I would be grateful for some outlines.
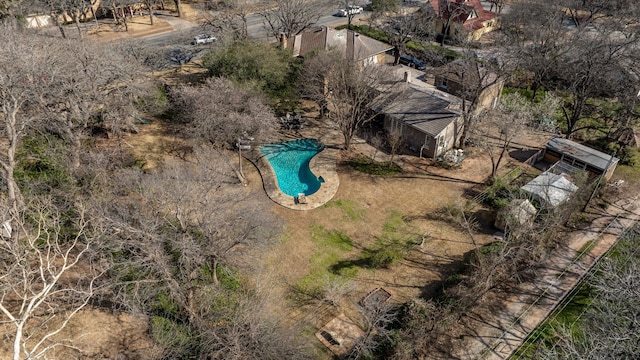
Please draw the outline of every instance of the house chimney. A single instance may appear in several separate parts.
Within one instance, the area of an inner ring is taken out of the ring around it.
[[[280,40],[279,38],[280,45],[282,49],[286,49],[288,45],[288,41],[287,37],[285,33],[280,33]]]
[[[409,83],[411,82],[410,72],[409,71],[405,71],[404,74],[404,82]]]

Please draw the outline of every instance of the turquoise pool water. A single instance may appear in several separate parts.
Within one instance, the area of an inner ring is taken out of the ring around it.
[[[276,175],[278,185],[281,191],[290,196],[296,196],[301,193],[306,195],[310,195],[318,191],[323,180],[314,175],[311,171],[309,167],[310,160],[316,155],[324,149],[324,144],[315,139],[301,139],[287,142],[265,145],[260,148],[260,152],[266,157],[273,169]]]

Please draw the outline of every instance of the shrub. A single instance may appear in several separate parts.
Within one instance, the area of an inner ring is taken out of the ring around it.
[[[383,31],[379,30],[367,25],[351,25],[350,29],[357,32],[361,34],[380,41],[387,43],[389,43],[388,37]],[[348,25],[344,25],[336,26],[336,30],[339,30],[348,28]]]
[[[400,168],[397,164],[393,163],[385,162],[378,162],[364,156],[358,156],[349,160],[348,164],[356,170],[365,173],[373,175],[394,175],[402,172],[402,168]]]
[[[618,156],[622,164],[631,166],[635,166],[640,165],[640,151],[633,147],[628,146],[624,146],[619,150]]]
[[[66,190],[75,185],[75,180],[72,175],[66,161],[66,150],[63,140],[55,136],[48,134],[44,134],[25,138],[17,155],[17,165],[14,175],[21,188],[40,193],[50,193],[52,189]]]
[[[397,242],[389,244],[385,244],[373,250],[367,251],[364,259],[368,267],[375,268],[386,268],[403,259],[408,249],[407,250],[406,244],[401,244]]]
[[[276,46],[266,43],[246,40],[234,42],[226,48],[206,54],[203,58],[203,64],[208,69],[211,76],[224,77],[243,83],[249,83],[264,91],[273,99],[278,99],[288,104],[288,99],[297,98],[295,85],[300,66],[299,60],[291,56],[290,52],[283,50]]]

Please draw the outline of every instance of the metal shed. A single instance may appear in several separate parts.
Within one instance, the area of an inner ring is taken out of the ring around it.
[[[547,142],[544,156],[546,160],[552,163],[559,161],[567,163],[577,168],[585,170],[596,175],[605,174],[605,179],[609,179],[613,173],[620,159],[597,150],[567,139],[559,137],[556,137]]]

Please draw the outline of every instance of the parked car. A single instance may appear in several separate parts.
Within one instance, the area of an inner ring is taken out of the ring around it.
[[[200,34],[196,36],[195,36],[191,44],[194,45],[211,43],[216,41],[217,39],[216,37],[208,34]]]
[[[339,9],[337,15],[341,17],[346,17],[349,15],[354,15],[362,13],[364,11],[363,7],[355,5],[350,5],[345,9]]]
[[[399,59],[399,63],[416,69],[419,70],[425,70],[426,68],[425,64],[421,61],[410,55],[401,55]]]

